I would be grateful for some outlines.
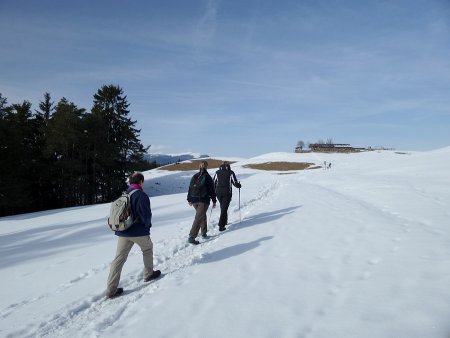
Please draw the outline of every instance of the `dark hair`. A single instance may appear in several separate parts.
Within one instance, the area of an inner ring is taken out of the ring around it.
[[[226,170],[231,170],[230,163],[229,161],[223,161],[221,166],[220,167],[221,169]]]
[[[200,162],[199,170],[202,171],[206,171],[208,167],[208,162],[204,160]]]
[[[144,181],[144,177],[142,173],[138,172],[134,172],[134,173],[130,175],[129,180],[130,184],[138,184]]]

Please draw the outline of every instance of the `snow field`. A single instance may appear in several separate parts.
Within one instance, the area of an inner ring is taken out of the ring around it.
[[[359,154],[302,154],[301,161],[314,163],[333,162],[332,170],[318,169],[285,173],[261,171],[243,168],[243,164],[270,161],[299,161],[298,154],[275,153],[236,163],[232,166],[242,184],[240,210],[236,188],[229,211],[230,226],[221,234],[217,228],[219,209],[208,210],[210,239],[195,247],[185,242],[195,213],[185,200],[188,181],[193,172],[176,173],[154,170],[146,173],[146,190],[151,197],[153,216],[152,235],[155,267],[164,273],[161,279],[147,284],[143,283],[141,254],[137,246],[133,248],[122,272],[121,284],[126,294],[114,300],[106,300],[103,296],[110,263],[114,255],[116,238],[104,225],[109,204],[0,218],[0,265],[3,283],[0,300],[0,335],[8,337],[114,337],[151,335],[159,337],[448,337],[450,329],[447,319],[450,313],[450,245],[449,216],[450,148],[433,152],[401,154],[393,152],[375,152]]]

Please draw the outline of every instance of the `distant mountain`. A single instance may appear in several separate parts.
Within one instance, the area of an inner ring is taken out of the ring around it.
[[[181,154],[148,154],[144,155],[144,157],[147,161],[151,162],[155,161],[157,163],[161,165],[164,165],[174,163],[178,161],[184,161],[194,159],[205,158],[209,157],[209,155],[194,153],[185,153]]]

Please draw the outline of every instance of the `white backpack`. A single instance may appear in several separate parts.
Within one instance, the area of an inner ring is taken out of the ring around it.
[[[111,203],[110,211],[108,219],[108,224],[112,231],[123,231],[127,229],[133,225],[134,221],[132,213],[131,205],[130,200],[132,194],[138,190],[137,188],[129,193],[123,192],[121,196],[117,199]]]

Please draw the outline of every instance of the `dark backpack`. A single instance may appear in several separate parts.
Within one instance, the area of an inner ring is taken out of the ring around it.
[[[208,194],[206,178],[206,174],[202,174],[198,173],[191,178],[190,185],[189,189],[191,197],[202,198],[206,197]]]
[[[225,188],[229,190],[231,189],[231,171],[225,170],[219,170],[216,172],[217,182],[216,187],[218,187]]]

